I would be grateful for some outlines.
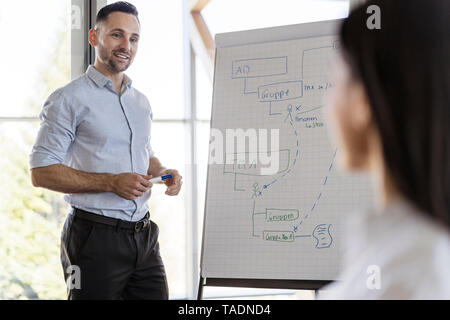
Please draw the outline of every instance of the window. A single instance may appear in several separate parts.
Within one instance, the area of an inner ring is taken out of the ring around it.
[[[0,28],[10,35],[8,39],[8,46],[0,51],[0,62],[3,75],[0,79],[0,85],[2,89],[2,106],[0,110],[0,191],[0,299],[65,299],[66,293],[62,269],[59,260],[59,242],[62,225],[68,209],[60,194],[32,187],[29,172],[28,158],[39,127],[38,116],[45,100],[51,92],[70,81],[70,37],[71,23],[70,18],[71,2],[67,0],[42,0],[22,2],[9,1],[2,3],[0,14]],[[27,23],[22,23],[17,20],[19,11],[21,21]]]
[[[72,19],[74,1],[42,0],[34,2],[26,2],[27,10],[23,9],[23,3],[8,2],[3,4],[0,14],[0,27],[12,34],[10,50],[2,50],[0,54],[2,71],[8,76],[1,78],[2,94],[3,102],[0,111],[0,147],[2,151],[0,178],[1,182],[0,207],[0,299],[66,299],[66,290],[59,258],[60,233],[69,208],[60,194],[32,187],[29,172],[28,158],[39,127],[39,116],[44,102],[51,92],[71,81],[71,61],[74,67],[72,77],[80,75],[86,69],[82,65],[85,60],[86,39],[77,36],[71,39],[71,26],[85,34],[88,17],[86,8],[77,6],[75,13],[81,14]],[[189,139],[187,119],[189,113],[185,111],[184,81],[183,0],[167,1],[131,1],[139,8],[142,25],[142,34],[139,53],[134,64],[127,73],[134,81],[134,85],[148,97],[153,108],[154,118],[152,145],[164,166],[177,169],[186,177],[189,166],[190,151],[185,147]],[[182,298],[190,296],[187,264],[190,256],[187,223],[188,206],[184,191],[177,197],[167,197],[163,186],[155,186],[150,203],[152,218],[160,227],[160,238],[161,250],[168,276],[171,298]],[[15,11],[20,11],[26,24],[17,23]],[[100,0],[92,3],[98,7],[108,2]]]
[[[294,24],[343,18],[348,15],[349,5],[349,1],[345,0],[271,0],[248,0],[244,1],[234,0],[211,0],[202,12],[207,24],[213,36],[217,33],[229,32]]]

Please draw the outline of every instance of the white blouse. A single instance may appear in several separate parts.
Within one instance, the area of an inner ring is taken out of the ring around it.
[[[439,225],[428,217],[422,214],[410,204],[405,201],[399,201],[380,211],[373,211],[358,216],[350,220],[347,227],[346,249],[344,254],[343,267],[339,282],[335,282],[325,287],[319,294],[319,299],[450,299],[450,230],[444,226]]]

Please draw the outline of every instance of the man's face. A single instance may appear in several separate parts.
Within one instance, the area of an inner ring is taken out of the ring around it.
[[[109,69],[113,73],[118,73],[126,71],[133,61],[138,49],[138,45],[140,32],[140,26],[138,21],[134,15],[120,12],[113,12],[108,16],[107,20],[99,24],[96,32],[96,39],[97,59]]]

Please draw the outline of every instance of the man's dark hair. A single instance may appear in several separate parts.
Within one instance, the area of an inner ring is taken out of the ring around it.
[[[396,186],[405,197],[423,211],[441,221],[450,227],[450,56],[450,30],[448,25],[450,9],[450,2],[446,0],[430,0],[425,2],[420,0],[397,1],[387,0],[372,0],[352,12],[342,25],[340,35],[344,57],[350,67],[354,77],[363,83],[369,100],[374,122],[380,134],[385,164]],[[369,30],[366,26],[367,15],[366,8],[370,5],[378,5],[381,10],[381,30]]]
[[[123,1],[119,1],[111,4],[104,7],[98,12],[96,20],[96,24],[106,21],[109,15],[114,12],[121,12],[134,15],[138,21],[139,23],[138,12],[135,6],[127,2]]]

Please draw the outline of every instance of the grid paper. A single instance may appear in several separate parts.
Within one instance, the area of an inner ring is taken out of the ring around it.
[[[269,138],[271,129],[279,129],[279,150],[272,150],[280,155],[279,171],[271,175],[260,175],[261,164],[252,167],[250,163],[212,164],[208,165],[208,173],[201,269],[202,277],[213,278],[285,279],[298,280],[335,280],[338,276],[340,265],[342,230],[345,216],[370,205],[371,193],[367,177],[358,175],[345,176],[338,172],[336,165],[339,150],[331,144],[323,114],[324,96],[333,84],[329,82],[329,62],[339,49],[336,37],[331,35],[217,48],[213,105],[211,127],[221,131],[224,138],[227,129],[259,130],[267,128]]]

